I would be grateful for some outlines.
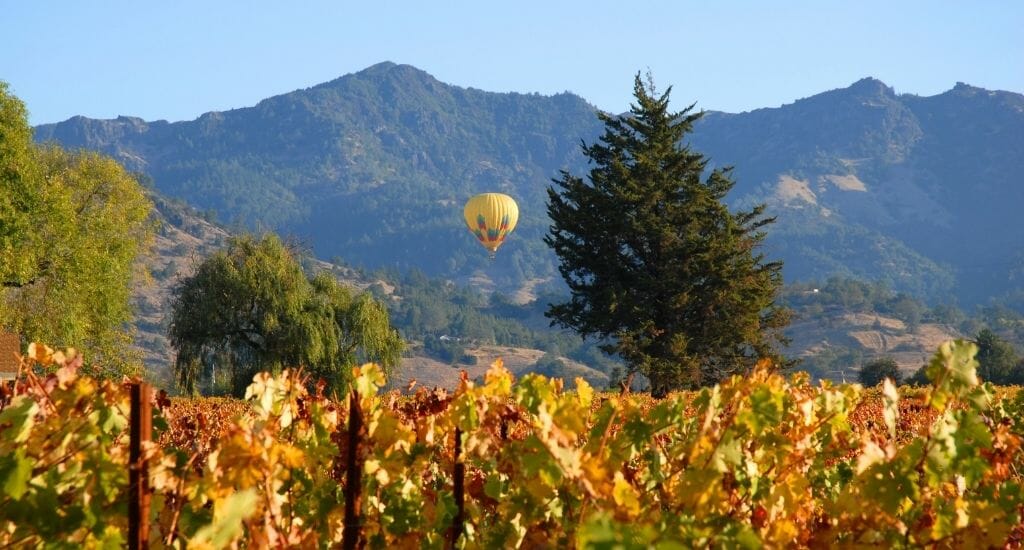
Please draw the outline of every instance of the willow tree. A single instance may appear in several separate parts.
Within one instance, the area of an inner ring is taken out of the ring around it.
[[[34,146],[24,106],[0,81],[0,329],[19,333],[25,341],[43,341],[51,345],[76,347],[84,351],[89,363],[109,374],[133,373],[141,367],[141,355],[132,351],[129,324],[133,316],[130,301],[133,278],[138,275],[137,258],[152,240],[154,226],[150,217],[152,205],[138,181],[114,160],[93,152],[71,152],[52,145]]]
[[[391,326],[386,307],[366,293],[355,295],[325,272],[311,278],[305,274],[296,255],[274,235],[258,238],[242,236],[231,239],[226,249],[212,254],[198,266],[193,276],[183,279],[174,290],[169,333],[171,343],[177,352],[174,369],[180,385],[186,392],[215,388],[220,380],[236,395],[242,394],[256,372],[300,366],[314,376],[326,380],[332,391],[341,392],[350,380],[352,367],[363,361],[373,361],[382,365],[389,375],[398,362],[404,344]]]
[[[560,258],[559,269],[572,294],[568,302],[552,305],[546,314],[558,324],[607,341],[604,350],[620,355],[632,369],[648,376],[654,393],[714,383],[731,374],[746,372],[759,357],[776,357],[782,329],[788,322],[787,312],[774,303],[781,282],[781,262],[766,261],[759,249],[765,235],[762,229],[774,219],[763,216],[764,206],[732,213],[722,201],[734,184],[729,169],[707,170],[707,160],[682,142],[702,113],[692,113],[692,105],[680,112],[669,111],[670,90],[659,96],[636,75],[635,102],[627,116],[599,115],[606,128],[598,143],[582,147],[592,166],[586,180],[564,171],[549,189],[548,213],[553,223],[545,240]]]

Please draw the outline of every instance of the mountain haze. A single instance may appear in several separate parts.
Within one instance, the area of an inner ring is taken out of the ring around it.
[[[221,221],[256,228],[270,228],[308,242],[319,256],[370,267],[419,268],[430,274],[504,287],[544,281],[557,286],[556,260],[540,240],[547,229],[545,189],[561,168],[581,175],[587,170],[578,145],[595,140],[601,130],[594,107],[578,96],[494,93],[448,85],[411,66],[383,63],[323,84],[265,100],[252,107],[204,114],[196,120],[172,123],[124,117],[112,120],[75,119],[36,128],[36,139],[101,150],[151,177],[160,192],[216,214]],[[1024,225],[1014,220],[1024,201],[1024,96],[961,85],[931,98],[897,93],[880,81],[866,77],[847,88],[829,91],[780,107],[735,114],[710,112],[697,124],[689,145],[710,157],[713,166],[733,165],[737,184],[729,200],[735,205],[767,202],[780,221],[770,228],[767,255],[786,261],[786,280],[821,279],[834,273],[887,281],[896,289],[946,301],[954,291],[963,303],[977,301],[1012,290],[1024,272]],[[482,191],[504,191],[519,200],[523,215],[519,227],[491,264],[462,226],[461,207],[466,198]],[[693,101],[682,87],[673,92],[676,107]]]

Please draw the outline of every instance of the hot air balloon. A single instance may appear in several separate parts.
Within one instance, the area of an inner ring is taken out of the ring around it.
[[[493,259],[497,249],[503,242],[507,235],[513,231],[518,220],[519,211],[516,203],[510,196],[499,193],[483,193],[469,199],[464,208],[464,217],[468,228],[489,252],[489,256]]]

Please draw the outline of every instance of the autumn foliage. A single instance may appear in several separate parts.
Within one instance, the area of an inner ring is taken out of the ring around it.
[[[299,372],[256,375],[245,401],[157,399],[159,440],[147,448],[153,491],[151,532],[157,547],[329,547],[340,543],[347,528],[358,530],[360,544],[370,547],[449,547],[457,508],[453,480],[456,432],[461,434],[459,461],[465,468],[465,517],[458,547],[781,547],[882,546],[997,547],[1019,544],[1021,499],[1020,404],[1012,394],[978,382],[972,344],[944,344],[928,368],[931,387],[902,394],[892,385],[869,391],[858,385],[811,384],[803,374],[785,378],[763,362],[749,378],[734,377],[714,387],[655,400],[645,395],[596,394],[582,379],[571,393],[558,381],[530,374],[517,381],[498,361],[479,384],[464,379],[454,392],[422,390],[411,397],[382,392],[382,371],[371,363],[356,370],[353,381],[363,422],[356,441],[356,464],[362,472],[358,525],[344,525],[349,403],[329,400]],[[91,547],[121,544],[126,527],[128,387],[79,374],[80,359],[34,344],[23,363],[28,372],[4,391],[0,429],[0,546],[38,546],[58,541]]]

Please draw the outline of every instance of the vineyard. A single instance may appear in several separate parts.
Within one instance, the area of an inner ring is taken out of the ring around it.
[[[978,383],[973,344],[952,341],[942,346],[927,369],[931,385],[921,389],[810,383],[805,374],[781,376],[765,361],[747,378],[736,377],[716,387],[655,400],[644,394],[600,394],[578,378],[575,391],[563,391],[562,382],[530,374],[516,381],[498,361],[479,384],[465,378],[454,392],[422,389],[410,396],[383,392],[384,374],[372,363],[356,370],[349,398],[334,401],[300,372],[256,375],[244,401],[154,397],[154,442],[142,445],[151,502],[147,521],[151,547],[205,548],[244,547],[549,548],[830,547],[834,546],[941,547],[1018,547],[1022,538],[1021,402],[1015,390]],[[3,390],[0,427],[0,547],[116,547],[125,544],[128,522],[130,385],[83,375],[79,356],[33,344],[23,362],[24,374]]]

